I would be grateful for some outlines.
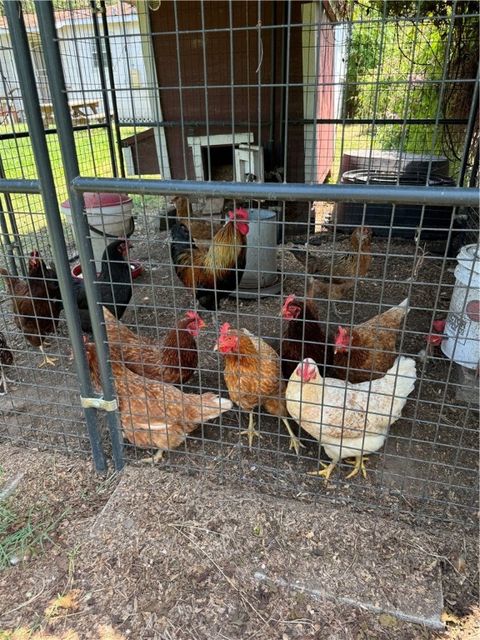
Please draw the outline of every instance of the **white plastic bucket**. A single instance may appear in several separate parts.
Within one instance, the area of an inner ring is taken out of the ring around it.
[[[96,271],[100,273],[102,257],[105,249],[112,240],[119,237],[130,237],[134,230],[134,222],[132,214],[133,203],[131,198],[125,194],[95,193],[84,193],[84,206],[90,229],[92,247],[96,266]],[[70,225],[72,223],[72,214],[69,199],[60,206]]]
[[[240,298],[256,296],[260,289],[260,293],[275,293],[279,291],[281,283],[277,268],[277,240],[278,228],[277,215],[275,211],[260,209],[249,209],[249,232],[247,236],[247,256],[246,267],[237,294]]]
[[[480,255],[479,244],[463,246],[457,257],[458,264],[455,270],[456,281],[451,300],[445,330],[446,338],[442,341],[441,348],[444,354],[459,364],[470,369],[475,369],[479,366],[480,356]]]

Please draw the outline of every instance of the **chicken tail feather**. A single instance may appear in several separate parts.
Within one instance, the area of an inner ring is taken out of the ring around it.
[[[409,314],[408,313],[410,309],[409,308],[409,299],[407,296],[402,302],[397,305],[397,308],[402,309],[406,309],[405,313]]]
[[[198,396],[190,396],[190,399],[195,400],[191,410],[197,414],[193,419],[197,422],[204,422],[216,418],[225,412],[231,410],[233,405],[230,399],[225,398],[209,392]]]
[[[395,396],[398,398],[407,398],[414,389],[417,377],[416,366],[415,359],[403,356],[399,356],[392,367],[387,373],[387,376],[395,376]]]

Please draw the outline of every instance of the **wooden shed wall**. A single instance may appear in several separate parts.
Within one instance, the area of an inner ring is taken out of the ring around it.
[[[287,69],[282,68],[283,51],[286,44],[286,28],[267,28],[287,22],[287,3],[266,0],[260,4],[261,16],[258,16],[259,3],[236,0],[231,4],[223,1],[203,1],[203,16],[200,2],[162,2],[158,10],[151,12],[153,41],[163,118],[173,124],[165,129],[172,177],[179,179],[195,178],[192,157],[187,144],[187,136],[200,136],[232,133],[232,118],[234,133],[254,132],[254,143],[264,145],[266,169],[283,166],[282,123],[282,102],[285,98],[285,91],[279,86],[274,87],[261,85],[282,84],[286,80],[292,85],[288,90],[288,117],[291,122],[288,129],[287,181],[301,183],[304,179],[303,101],[301,3],[291,3],[291,23],[299,26],[291,27],[289,35],[290,64]],[[258,45],[258,27],[260,19],[262,27],[262,55]],[[179,123],[181,116],[186,124],[183,128]],[[202,19],[206,36],[202,32]]]

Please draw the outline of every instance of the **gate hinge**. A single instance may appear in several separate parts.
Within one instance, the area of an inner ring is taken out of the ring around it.
[[[93,408],[103,410],[108,412],[117,411],[118,407],[117,399],[107,401],[102,397],[95,397],[87,398],[80,396],[81,404],[82,408]]]

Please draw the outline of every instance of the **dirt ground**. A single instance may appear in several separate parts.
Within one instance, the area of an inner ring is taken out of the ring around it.
[[[454,556],[477,533],[478,415],[456,395],[456,370],[437,348],[432,354],[421,355],[432,319],[445,317],[451,294],[455,261],[444,262],[436,256],[427,254],[414,281],[409,281],[416,261],[414,242],[408,240],[375,238],[373,245],[374,262],[367,278],[358,282],[350,300],[339,304],[340,310],[348,315],[336,316],[330,304],[319,304],[328,327],[361,321],[409,296],[411,307],[399,352],[417,357],[418,382],[401,419],[394,424],[383,450],[370,458],[368,477],[345,481],[346,467],[341,466],[328,485],[305,474],[317,467],[320,455],[318,444],[302,434],[303,448],[299,457],[288,450],[288,441],[283,425],[271,417],[260,415],[258,425],[263,435],[250,452],[239,432],[239,414],[235,410],[224,415],[219,422],[204,425],[191,435],[183,447],[167,455],[161,469],[204,478],[233,490],[239,487],[279,499],[292,499],[313,509],[332,508],[351,508],[357,513],[386,516],[433,535],[441,535],[454,526],[459,533],[449,538],[439,556]],[[16,355],[15,366],[8,376],[15,379],[8,395],[0,397],[0,441],[40,451],[53,448],[74,455],[55,469],[71,467],[87,484],[88,499],[80,509],[89,527],[106,496],[98,496],[90,481],[89,442],[79,401],[74,363],[69,360],[69,339],[63,322],[49,352],[59,358],[55,369],[37,369],[38,354],[26,344],[11,319],[8,297],[0,303],[0,325]],[[191,295],[179,284],[171,267],[166,232],[159,232],[159,212],[139,212],[132,255],[143,263],[146,271],[134,282],[133,300],[123,320],[143,334],[159,338],[175,323],[176,316],[193,307]],[[250,300],[228,299],[222,306],[218,321],[249,328],[277,346],[281,330],[279,296]],[[209,326],[199,337],[200,361],[199,372],[190,383],[190,390],[224,390],[221,359],[211,350],[216,337],[212,314],[203,313]],[[278,253],[278,269],[285,274],[280,295],[304,293],[305,277],[301,266],[284,246]],[[476,597],[474,572],[458,586],[446,588],[446,605],[462,616]],[[385,636],[372,631],[331,635],[306,635],[305,629],[290,637],[292,626],[286,626],[286,637],[351,638],[373,637],[422,638],[417,632]],[[129,465],[151,453],[126,444],[125,453]],[[72,494],[70,482],[58,486],[53,474],[50,480],[59,496]],[[108,431],[100,418],[102,439],[107,455],[110,451]],[[445,575],[458,577],[448,561],[442,561]],[[82,522],[72,521],[73,533],[81,539]],[[368,623],[349,612],[355,629]],[[16,569],[7,572],[20,580],[20,592],[24,584]],[[45,454],[24,452],[32,461]],[[306,235],[299,235],[287,241],[305,242]],[[57,543],[47,552],[57,558]],[[346,248],[349,242],[339,237],[339,247]],[[178,637],[166,630],[163,638]]]
[[[442,608],[435,590],[442,589],[446,609],[465,615],[476,600],[475,587],[478,579],[476,539],[459,529],[437,530],[413,527],[342,507],[325,506],[315,509],[306,503],[261,495],[230,484],[147,467],[130,468],[119,477],[104,478],[93,473],[89,462],[53,453],[21,449],[7,444],[0,446],[0,467],[5,481],[21,474],[21,481],[10,500],[20,514],[38,504],[45,514],[60,516],[59,526],[48,541],[25,561],[0,572],[0,637],[10,639],[7,631],[20,628],[34,630],[40,638],[104,639],[151,638],[162,640],[251,639],[378,640],[430,640],[447,636],[420,625],[403,621],[388,612],[372,612],[372,607],[412,611]],[[61,597],[73,598],[65,609],[50,607]],[[109,627],[115,635],[102,634],[99,629]],[[473,640],[475,635],[450,636]]]

